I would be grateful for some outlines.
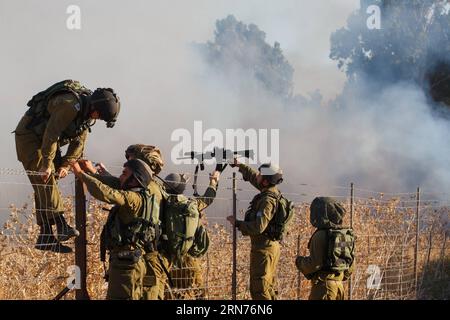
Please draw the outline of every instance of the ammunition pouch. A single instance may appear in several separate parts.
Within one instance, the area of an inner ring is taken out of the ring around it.
[[[119,250],[112,252],[111,253],[111,257],[115,257],[119,260],[125,261],[129,261],[135,263],[137,263],[139,260],[143,255],[141,250],[139,249],[135,249],[137,250]]]

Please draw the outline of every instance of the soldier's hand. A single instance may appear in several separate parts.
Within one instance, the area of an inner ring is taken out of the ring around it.
[[[295,261],[296,266],[299,270],[301,268],[302,262],[304,258],[303,256],[297,256],[297,257]]]
[[[210,175],[210,182],[214,182],[213,181],[217,184],[219,181],[220,176],[220,172],[219,171],[215,171],[211,174]]]
[[[97,173],[102,174],[107,173],[105,172],[109,172],[108,171],[106,167],[103,163],[96,163],[95,168],[97,169]]]
[[[232,167],[233,168],[239,165],[240,163],[235,156],[232,163],[230,163],[231,168]]]
[[[236,221],[234,217],[235,216],[228,216],[226,219],[230,222],[233,227],[235,226],[236,222]]]
[[[78,163],[81,168],[83,171],[88,172],[93,174],[97,173],[97,169],[94,166],[91,161],[82,159],[83,160],[78,160]]]
[[[71,164],[71,168],[73,172],[77,177],[82,173],[83,173],[83,171],[78,162],[74,162],[72,163]]]
[[[60,179],[61,179],[67,176],[69,172],[69,168],[65,167],[60,167],[62,168],[59,168],[57,173]]]
[[[39,170],[42,174],[42,180],[46,183],[50,177],[52,173],[52,169],[50,168],[42,168]]]

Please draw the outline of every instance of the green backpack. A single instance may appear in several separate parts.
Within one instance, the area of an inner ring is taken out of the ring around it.
[[[171,195],[163,191],[164,202],[163,209],[163,233],[160,238],[163,246],[169,254],[173,255],[176,259],[180,259],[188,253],[193,246],[197,230],[199,229],[200,219],[200,214],[198,208],[197,201],[189,198],[183,195]]]
[[[205,255],[209,247],[210,240],[209,239],[209,235],[207,230],[200,222],[199,225],[197,229],[194,237],[194,241],[192,246],[188,252],[188,254],[192,256],[192,257],[199,258]]]
[[[336,272],[343,272],[349,270],[351,265],[353,264],[354,258],[355,238],[353,230],[349,228],[342,228],[338,229],[326,229],[328,241],[327,256],[325,260],[324,266],[324,270]]]
[[[28,101],[27,105],[29,108],[26,113],[26,115],[32,117],[32,120],[26,128],[31,129],[39,136],[43,136],[50,115],[48,114],[47,107],[49,100],[56,94],[67,93],[71,93],[77,97],[80,101],[80,96],[84,95],[87,96],[92,94],[92,91],[80,84],[80,82],[72,80],[65,80],[54,84],[45,90],[40,92],[33,96],[31,100]],[[78,135],[84,130],[90,127],[83,118],[83,106],[80,106],[81,113],[79,112],[80,116],[75,119],[74,127],[67,133],[67,137],[62,136],[61,138],[70,139]]]
[[[293,202],[285,198],[281,193],[278,195],[272,192],[268,192],[269,196],[277,199],[277,207],[275,215],[269,223],[264,233],[268,238],[274,241],[281,241],[286,234],[289,225],[292,221],[295,213],[295,208]]]

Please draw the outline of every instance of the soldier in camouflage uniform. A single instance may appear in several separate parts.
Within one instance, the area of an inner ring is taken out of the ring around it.
[[[160,300],[164,299],[164,290],[167,280],[167,273],[171,266],[171,262],[167,254],[160,247],[149,250],[144,250],[144,262],[146,266],[146,273],[143,279],[143,292],[141,298],[144,300]],[[150,168],[154,175],[158,174],[164,165],[164,161],[159,148],[150,145],[140,144],[129,145],[125,152],[125,157],[127,160],[138,159],[144,161]],[[153,178],[149,183],[148,188],[154,196],[154,205],[153,209],[160,215],[162,206],[163,196],[161,190],[162,186]],[[113,177],[102,163],[100,163],[98,172],[102,175],[105,182],[112,187],[118,187],[119,181],[117,177]],[[97,171],[90,163],[90,169],[93,173]]]
[[[144,277],[146,273],[146,266],[144,258],[145,249],[154,245],[158,234],[159,216],[155,214],[154,208],[155,204],[155,195],[147,188],[152,178],[152,173],[150,169],[142,160],[132,159],[125,162],[122,174],[119,178],[120,189],[110,187],[110,176],[104,176],[92,174],[92,163],[86,162],[76,163],[72,165],[74,173],[84,182],[91,195],[99,200],[113,205],[107,222],[102,233],[102,237],[109,252],[110,257],[109,262],[107,299],[129,299],[138,300],[142,298]],[[84,172],[81,167],[85,168],[89,173]]]
[[[167,280],[167,274],[166,274],[171,267],[171,262],[166,253],[158,244],[158,248],[145,253],[144,258],[147,269],[144,279],[142,300],[164,300],[164,290]],[[139,159],[145,162],[151,169],[156,176],[162,170],[164,163],[160,150],[155,146],[140,144],[135,144],[128,147],[125,152],[125,157],[128,159]],[[149,187],[155,194],[155,199],[158,206],[154,208],[161,214],[163,197],[161,191],[162,186],[155,180],[151,180]]]
[[[297,267],[312,283],[311,292],[309,298],[311,300],[345,300],[345,293],[342,281],[347,280],[350,276],[353,270],[353,260],[349,267],[345,267],[340,271],[334,271],[329,268],[333,266],[325,266],[330,253],[329,242],[327,230],[332,229],[339,230],[346,212],[344,207],[332,198],[324,197],[318,197],[313,200],[310,209],[310,221],[313,226],[317,228],[310,240],[308,244],[310,255],[306,257],[301,256],[297,257],[296,262]],[[345,241],[344,245],[347,246],[353,256],[353,246]]]
[[[281,194],[276,185],[282,182],[282,171],[278,166],[271,164],[264,164],[259,168],[259,172],[246,165],[235,161],[233,166],[238,166],[244,180],[248,181],[260,191],[251,201],[250,206],[245,215],[245,221],[234,220],[233,216],[226,217],[228,221],[246,236],[250,236],[251,242],[250,267],[250,291],[252,299],[257,300],[275,300],[277,296],[275,289],[276,270],[280,255],[280,242],[272,240],[270,235],[266,231],[271,221],[275,214],[278,203],[277,197]]]
[[[29,109],[21,119],[15,131],[15,141],[18,160],[22,163],[25,170],[29,171],[28,177],[34,189],[37,223],[41,229],[35,247],[41,250],[49,250],[64,253],[68,253],[72,251],[70,247],[62,245],[59,241],[64,241],[79,234],[77,230],[69,226],[63,216],[64,210],[62,198],[57,185],[56,177],[63,178],[67,175],[70,163],[77,160],[82,156],[88,132],[97,118],[106,121],[108,127],[113,127],[120,109],[120,101],[112,89],[98,89],[93,93],[78,82],[70,80],[66,80],[56,84],[34,96],[28,103]],[[65,156],[61,157],[60,147],[69,144]],[[57,239],[53,234],[52,226],[56,224],[57,230]]]
[[[182,289],[195,288],[192,290],[183,292],[179,297],[184,298],[193,297],[199,299],[204,299],[206,294],[203,288],[203,280],[201,263],[201,259],[194,257],[188,253],[183,259],[184,260],[178,262],[177,268],[171,271],[171,277],[176,288]],[[216,196],[220,172],[215,170],[210,176],[210,183],[203,196],[196,198],[197,203],[200,214],[201,224],[204,217],[203,211],[212,204]],[[166,176],[165,181],[167,186],[166,191],[172,194],[183,194],[185,190],[188,180],[185,175],[173,173]]]

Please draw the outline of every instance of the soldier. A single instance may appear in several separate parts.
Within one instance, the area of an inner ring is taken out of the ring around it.
[[[164,290],[167,279],[167,273],[171,266],[171,263],[166,252],[161,248],[159,242],[156,249],[145,251],[144,259],[146,264],[146,273],[144,277],[142,300],[151,300],[164,299]],[[125,152],[125,157],[128,159],[139,159],[145,162],[151,169],[156,176],[162,169],[164,162],[160,150],[155,146],[140,144],[135,144],[128,147]],[[149,188],[155,195],[155,210],[157,210],[160,217],[162,216],[163,198],[161,190],[161,185],[153,179],[149,183]]]
[[[146,273],[143,280],[143,292],[141,298],[144,300],[155,300],[164,298],[164,290],[167,279],[167,273],[171,266],[171,263],[167,253],[157,243],[154,247],[144,248],[144,260],[146,267]],[[150,168],[154,175],[158,174],[163,167],[164,163],[160,150],[155,146],[140,144],[129,145],[125,152],[125,157],[127,160],[138,159],[145,162]],[[153,210],[158,216],[162,216],[161,211],[163,204],[163,196],[161,190],[161,186],[154,178],[149,181],[148,189],[153,196]],[[100,163],[98,172],[101,174],[101,180],[105,183],[112,187],[119,187],[119,179],[111,175],[102,163]],[[85,163],[88,170],[92,173],[97,173],[97,170],[93,167],[91,163]]]
[[[264,164],[259,167],[259,172],[244,164],[240,163],[235,159],[233,167],[238,166],[244,180],[248,181],[261,192],[252,199],[249,208],[245,214],[245,221],[235,220],[233,216],[226,217],[228,221],[246,236],[250,236],[251,242],[250,267],[250,291],[252,299],[257,300],[275,300],[277,296],[275,289],[276,270],[280,255],[280,243],[272,235],[269,231],[271,222],[276,212],[280,195],[277,185],[283,181],[282,176],[282,171],[277,165],[271,164]]]
[[[145,262],[143,258],[146,248],[155,246],[159,232],[159,212],[155,213],[153,209],[155,203],[154,196],[148,188],[152,175],[150,168],[142,161],[138,159],[127,160],[124,165],[123,172],[119,178],[120,184],[120,189],[112,188],[101,181],[103,177],[85,173],[81,167],[91,167],[88,171],[93,170],[90,163],[84,162],[72,164],[73,171],[85,184],[92,196],[101,201],[114,205],[109,215],[103,230],[102,235],[110,255],[108,275],[108,283],[107,299],[131,299],[136,300],[141,299],[143,292],[143,283],[146,270]]]
[[[308,247],[310,254],[308,257],[299,256],[296,260],[296,266],[312,283],[311,292],[309,298],[311,300],[342,300],[346,297],[342,281],[349,279],[353,269],[354,253],[354,241],[353,230],[342,228],[342,224],[343,218],[346,212],[344,207],[333,199],[326,197],[318,197],[313,200],[310,207],[310,222],[317,229],[309,240]]]
[[[198,290],[192,290],[192,295],[198,299],[205,299],[205,291],[203,288],[203,281],[201,263],[200,258],[195,257],[188,253],[183,259],[184,260],[178,262],[178,269],[172,270],[171,274],[175,287],[184,289],[189,288],[198,288]],[[216,170],[210,176],[210,183],[203,196],[196,198],[200,215],[200,223],[203,223],[204,214],[203,213],[206,208],[212,204],[216,195],[219,180],[220,176],[220,172]],[[184,193],[188,179],[184,174],[179,174],[173,173],[166,176],[165,181],[167,191],[172,194],[179,195]],[[190,292],[186,292],[183,296],[189,296]]]
[[[97,89],[93,93],[76,81],[66,80],[55,84],[46,90],[35,95],[28,103],[29,109],[21,119],[15,131],[15,140],[18,159],[28,173],[28,177],[34,189],[37,223],[41,229],[35,247],[36,249],[67,253],[72,252],[71,248],[60,243],[80,234],[77,230],[68,225],[63,215],[64,211],[62,198],[58,188],[56,178],[64,178],[68,173],[70,163],[79,159],[82,155],[87,135],[97,118],[106,121],[109,128],[113,127],[120,110],[120,104],[119,99],[112,89]],[[67,152],[64,157],[61,156],[60,147],[68,144]],[[52,228],[56,223],[57,237],[54,236]]]

